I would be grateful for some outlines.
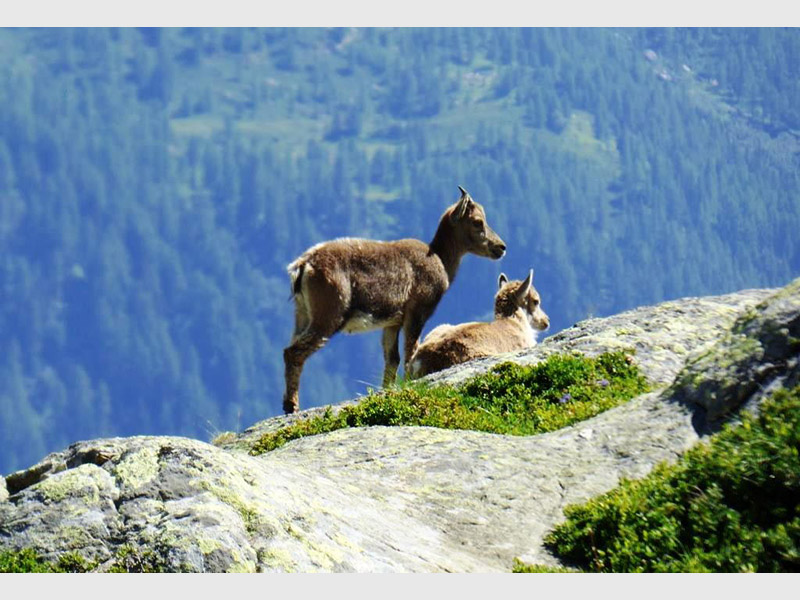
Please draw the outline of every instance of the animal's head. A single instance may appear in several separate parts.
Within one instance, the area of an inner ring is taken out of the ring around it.
[[[509,281],[505,274],[501,274],[498,281],[499,289],[495,297],[495,316],[508,317],[521,310],[532,328],[539,331],[545,330],[550,326],[549,318],[541,307],[541,299],[539,294],[532,284],[534,270],[531,269],[527,278],[523,281],[515,280]]]
[[[488,224],[484,208],[472,199],[466,190],[459,186],[461,196],[458,202],[449,209],[449,218],[459,245],[467,252],[493,259],[499,259],[505,254],[506,246],[504,242]]]

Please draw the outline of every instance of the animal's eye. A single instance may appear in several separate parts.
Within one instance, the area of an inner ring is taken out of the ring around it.
[[[473,220],[472,223],[473,227],[474,227],[479,230],[483,230],[484,226],[484,225],[483,221],[478,219],[479,220]]]

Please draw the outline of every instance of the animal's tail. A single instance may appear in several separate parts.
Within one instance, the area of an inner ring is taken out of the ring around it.
[[[291,287],[291,293],[289,300],[300,294],[302,278],[306,262],[305,257],[300,257],[287,266],[287,270],[289,275]]]

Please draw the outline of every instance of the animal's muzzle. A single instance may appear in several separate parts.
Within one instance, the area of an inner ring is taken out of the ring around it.
[[[505,244],[497,244],[499,245],[494,245],[489,249],[493,259],[499,259],[504,256],[506,252],[506,248]]]

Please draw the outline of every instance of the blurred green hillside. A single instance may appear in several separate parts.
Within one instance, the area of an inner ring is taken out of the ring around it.
[[[282,349],[290,337],[293,313],[284,266],[308,246],[337,236],[431,239],[440,215],[464,186],[487,210],[489,222],[508,244],[509,253],[500,263],[469,256],[425,331],[440,323],[489,318],[498,274],[521,277],[531,266],[554,332],[580,319],[681,296],[781,285],[800,274],[800,202],[798,194],[800,115],[800,32],[796,29],[397,29],[64,29],[0,29],[0,393],[0,473],[20,468],[80,438],[167,432],[206,439],[219,430],[238,429],[279,412],[283,381]],[[303,408],[355,396],[381,380],[380,333],[337,337],[309,361],[300,387]]]

